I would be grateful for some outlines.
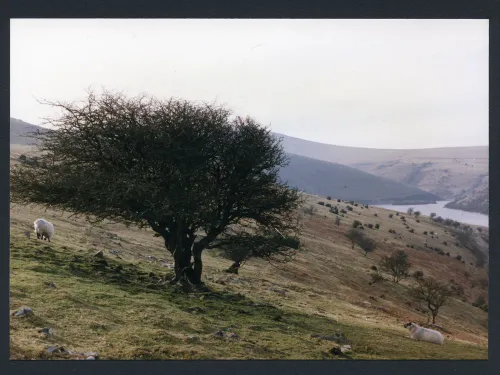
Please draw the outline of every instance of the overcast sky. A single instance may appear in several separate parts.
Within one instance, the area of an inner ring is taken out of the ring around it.
[[[173,96],[191,100],[216,101],[227,105],[238,115],[250,115],[276,132],[304,139],[339,145],[380,148],[420,148],[450,146],[488,145],[488,20],[184,20],[16,19],[11,21],[11,116],[38,125],[42,117],[53,114],[55,110],[37,103],[36,98],[55,100],[75,100],[85,98],[85,88],[120,90],[132,95],[144,92],[162,98]]]

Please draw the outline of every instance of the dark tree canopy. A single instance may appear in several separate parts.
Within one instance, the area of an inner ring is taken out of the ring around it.
[[[409,270],[412,264],[409,262],[407,253],[402,250],[398,250],[393,253],[389,256],[385,256],[381,258],[380,264],[381,268],[392,276],[394,282],[399,283],[399,281],[405,278],[409,277]]]
[[[267,129],[251,118],[233,117],[228,109],[210,104],[200,104],[174,99],[163,101],[147,96],[129,98],[124,95],[106,92],[99,96],[90,92],[86,101],[79,103],[46,103],[62,110],[62,116],[47,121],[56,129],[32,134],[40,143],[40,154],[36,165],[24,163],[14,167],[11,172],[11,201],[25,204],[40,204],[86,216],[89,221],[111,220],[144,227],[149,226],[164,239],[166,248],[173,254],[175,260],[176,280],[187,280],[194,284],[201,283],[202,264],[201,255],[202,250],[242,242],[242,235],[231,230],[243,223],[253,228],[257,237],[272,230],[293,237],[297,229],[294,213],[300,202],[299,193],[279,180],[277,171],[288,163],[280,141],[274,138]]]

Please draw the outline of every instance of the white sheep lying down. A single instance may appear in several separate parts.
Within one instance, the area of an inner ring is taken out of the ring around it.
[[[410,333],[410,337],[417,340],[424,341],[436,344],[443,345],[444,339],[443,335],[438,331],[431,329],[422,327],[415,323],[409,322],[404,325],[405,328],[409,329]]]
[[[37,236],[38,239],[47,240],[50,242],[50,238],[54,235],[54,227],[52,223],[42,218],[40,218],[36,220],[35,219],[34,224],[35,232]]]

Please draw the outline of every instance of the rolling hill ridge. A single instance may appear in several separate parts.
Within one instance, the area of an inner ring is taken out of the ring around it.
[[[484,207],[489,205],[488,194],[482,194],[479,198],[465,202],[463,194],[468,191],[469,198],[472,190],[488,190],[489,160],[489,146],[465,147],[453,147],[422,149],[376,149],[340,146],[304,140],[277,133],[273,133],[276,137],[280,137],[285,150],[289,153],[334,163],[344,164],[354,168],[410,186],[414,186],[438,196],[446,200],[455,200],[454,208],[468,211],[485,213]]]
[[[292,154],[289,154],[291,160],[289,165],[280,171],[280,177],[291,185],[312,194],[336,196],[342,199],[359,201],[365,203],[396,203],[407,204],[430,203],[440,199],[438,195],[430,193],[415,187],[408,186],[404,184],[370,174],[363,171],[336,163],[332,163]],[[21,145],[20,150],[24,150],[29,143],[34,143],[33,139],[22,137],[27,132],[43,128],[15,119],[11,119],[10,125],[11,131],[11,144]],[[17,152],[11,147],[13,155],[24,151]]]

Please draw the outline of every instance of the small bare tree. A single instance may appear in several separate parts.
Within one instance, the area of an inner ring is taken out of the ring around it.
[[[416,301],[426,303],[429,311],[432,317],[432,323],[435,324],[435,319],[438,314],[439,310],[453,293],[445,284],[439,282],[434,279],[429,277],[430,278],[418,278],[410,290],[410,296]]]
[[[401,280],[409,276],[409,270],[412,264],[409,262],[407,253],[401,250],[398,250],[391,254],[391,256],[385,256],[380,260],[380,265],[383,270],[391,275],[394,282],[397,283]]]
[[[341,219],[337,216],[335,219],[335,224],[339,227],[340,227]]]
[[[407,214],[412,215],[413,211],[414,213],[414,209],[415,208],[411,207],[407,209]]]

